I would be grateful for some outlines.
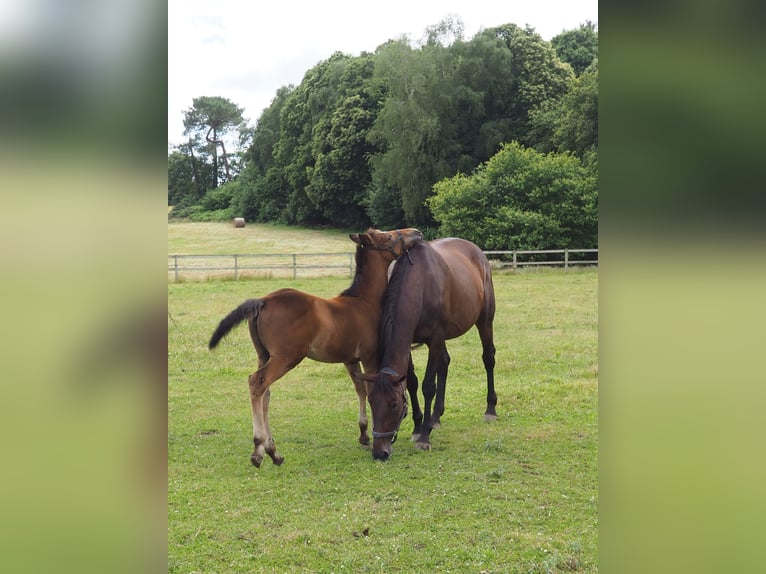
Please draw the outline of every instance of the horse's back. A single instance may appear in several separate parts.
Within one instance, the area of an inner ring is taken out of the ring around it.
[[[270,311],[277,312],[282,316],[286,314],[294,316],[299,316],[311,312],[317,297],[313,295],[291,288],[281,288],[263,297],[265,310],[270,307]]]
[[[494,293],[489,262],[479,247],[470,241],[459,238],[442,238],[429,243],[440,256],[447,271],[444,279],[445,303],[448,307],[447,312],[452,324],[448,336],[454,337],[466,331],[483,316],[491,318],[494,314]]]
[[[283,288],[270,293],[262,298],[263,306],[258,319],[258,329],[266,346],[273,348],[284,345],[291,340],[298,341],[304,339],[311,339],[318,326],[314,309],[317,297],[292,288]]]
[[[480,248],[476,244],[461,238],[449,237],[435,240],[430,243],[433,248],[443,257],[447,263],[455,272],[460,271],[468,271],[472,269],[483,271],[489,265],[486,257]]]
[[[470,241],[459,238],[444,238],[433,241],[431,244],[434,249],[442,258],[449,271],[450,279],[457,282],[472,284],[478,292],[482,293],[492,288],[490,265],[486,257],[479,247]],[[463,289],[468,289],[467,284]]]

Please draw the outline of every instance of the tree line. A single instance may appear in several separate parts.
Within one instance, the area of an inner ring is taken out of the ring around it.
[[[485,249],[536,249],[597,246],[598,166],[598,41],[596,25],[589,22],[546,41],[531,28],[508,24],[480,31],[471,40],[463,40],[463,23],[450,17],[427,29],[417,46],[405,38],[387,41],[373,52],[350,56],[338,52],[307,71],[300,85],[281,87],[253,126],[244,123],[241,108],[223,97],[197,97],[183,119],[189,140],[168,154],[168,199],[172,217],[214,220],[241,216],[250,221],[361,229],[373,225],[383,228],[417,226],[430,236],[457,235],[474,241]],[[224,135],[237,134],[239,147],[227,151]]]

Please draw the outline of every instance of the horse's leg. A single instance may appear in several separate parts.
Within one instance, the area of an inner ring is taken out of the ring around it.
[[[445,402],[446,382],[448,369],[451,359],[445,345],[441,362],[439,364],[439,370],[437,370],[437,378],[436,397],[431,420],[431,428],[440,428],[440,417],[444,414],[445,408]]]
[[[496,411],[497,397],[495,392],[494,383],[495,351],[495,347],[493,341],[493,326],[490,322],[478,327],[483,350],[482,357],[487,377],[487,408],[484,416],[484,420],[488,421],[497,419]]]
[[[263,413],[264,425],[267,433],[267,437],[265,445],[265,451],[271,458],[274,464],[278,466],[282,464],[284,459],[276,450],[276,446],[272,436],[268,418],[269,405],[270,401],[270,389],[267,390],[263,398]]]
[[[267,414],[269,401],[268,394],[269,386],[290,370],[287,361],[272,355],[258,370],[250,375],[248,379],[253,423],[253,433],[254,451],[251,457],[251,461],[254,466],[259,467],[266,452],[271,457],[275,464],[281,464],[283,459],[278,453],[269,427]]]
[[[422,450],[431,450],[431,445],[429,436],[432,429],[431,422],[431,407],[433,399],[436,393],[436,374],[438,370],[438,364],[443,356],[442,350],[444,345],[443,342],[439,344],[429,343],[429,352],[426,370],[422,383],[422,390],[424,398],[424,416],[421,433],[416,442],[416,447]]]
[[[407,373],[407,388],[410,399],[412,411],[412,415],[414,426],[411,440],[415,441],[422,431],[423,413],[420,407],[417,395],[419,381],[415,373],[412,355],[410,354]]]
[[[359,443],[365,446],[369,446],[370,442],[367,432],[368,424],[368,419],[366,409],[367,398],[366,383],[361,377],[361,369],[358,361],[353,363],[345,363],[345,366],[354,384],[359,401],[359,414],[358,421],[360,432]]]

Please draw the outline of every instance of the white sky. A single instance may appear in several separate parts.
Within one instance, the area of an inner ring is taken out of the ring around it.
[[[469,40],[481,29],[511,23],[521,26],[530,25],[545,39],[549,40],[562,31],[575,28],[589,20],[598,23],[598,0],[582,0],[471,1],[465,0],[385,0],[381,2],[365,2],[345,0],[308,1],[214,0],[168,0],[168,145],[183,143],[183,112],[191,106],[194,96],[223,96],[245,109],[244,116],[252,126],[281,87],[289,84],[298,85],[307,71],[336,51],[355,56],[363,51],[372,52],[387,40],[407,36],[413,41],[421,39],[425,30],[448,16],[459,18],[464,24],[464,39]]]

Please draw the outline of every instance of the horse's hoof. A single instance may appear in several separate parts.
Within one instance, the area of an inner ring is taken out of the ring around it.
[[[368,436],[364,435],[359,437],[359,443],[364,446],[368,446],[370,445],[370,441]]]
[[[251,463],[257,468],[259,468],[262,462],[263,458],[262,456],[253,454],[252,456],[251,454]]]
[[[279,466],[284,462],[284,458],[280,455],[276,455],[272,457],[272,458],[274,465]]]
[[[440,428],[441,424],[440,425],[440,421],[436,420],[438,421],[432,421],[431,424],[431,429],[433,429]]]
[[[431,450],[431,446],[430,442],[428,442],[416,441],[416,445],[415,443],[416,448],[421,449],[419,450],[429,451]]]
[[[492,421],[497,420],[497,416],[496,414],[492,414],[488,413],[484,415],[484,420],[487,421]]]

